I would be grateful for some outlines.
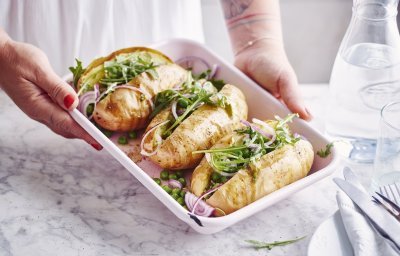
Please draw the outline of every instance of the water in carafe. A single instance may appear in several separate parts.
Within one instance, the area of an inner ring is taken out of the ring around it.
[[[397,8],[398,0],[384,1],[375,0],[371,1],[359,0],[354,3],[352,20],[338,53],[331,76],[329,92],[328,111],[326,127],[327,133],[332,136],[342,138],[351,142],[353,147],[348,157],[358,162],[371,162],[374,157],[380,115],[378,111],[388,102],[400,98],[400,41],[396,21]]]

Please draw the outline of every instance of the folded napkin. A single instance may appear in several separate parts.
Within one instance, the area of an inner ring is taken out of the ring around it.
[[[341,191],[339,191],[336,197],[343,223],[347,234],[353,248],[354,256],[399,256],[400,252],[392,245],[391,241],[389,241],[376,232],[373,226],[347,195]]]

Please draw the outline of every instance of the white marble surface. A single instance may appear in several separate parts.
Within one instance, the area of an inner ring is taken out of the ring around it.
[[[105,152],[97,152],[83,142],[75,140],[67,140],[53,134],[44,126],[28,119],[11,101],[4,93],[0,91],[0,256],[20,255],[153,255],[306,255],[308,241],[318,225],[336,211],[337,207],[335,200],[336,188],[329,177],[277,204],[219,233],[212,235],[201,235],[192,230],[183,222],[178,219],[149,192],[115,160]],[[311,108],[316,117],[312,124],[323,130],[323,96],[327,90],[327,85],[308,85],[301,87]],[[274,248],[271,252],[249,248],[243,240],[250,239],[270,241],[294,238],[307,235],[307,238],[295,244],[284,247]]]

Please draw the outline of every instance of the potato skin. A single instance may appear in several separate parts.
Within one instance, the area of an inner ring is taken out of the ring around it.
[[[212,206],[222,209],[227,214],[233,212],[259,199],[264,196],[273,192],[306,176],[310,169],[313,162],[314,154],[312,146],[307,140],[300,140],[293,145],[286,145],[261,157],[259,161],[255,165],[251,165],[246,169],[241,170],[217,190],[206,202]]]
[[[203,154],[192,154],[193,151],[199,150],[208,149],[222,137],[227,134],[230,133],[240,125],[239,120],[247,118],[247,106],[243,93],[235,86],[227,84],[222,89],[220,93],[226,96],[230,102],[232,107],[232,116],[230,116],[224,108],[207,105],[203,105],[196,110],[176,128],[170,136],[163,141],[156,154],[148,157],[163,168],[174,170],[193,168],[201,161]],[[148,129],[161,121],[156,117],[151,122]]]
[[[154,100],[155,95],[160,92],[171,88],[184,82],[187,78],[188,72],[176,64],[166,64],[154,68],[158,75],[158,78],[154,79],[146,73],[142,73],[129,82],[128,84],[139,89],[145,93],[146,96],[139,91],[124,88],[118,89],[108,95],[96,105],[93,116],[95,121],[103,128],[114,131],[128,131],[145,127],[148,122],[148,118],[152,110],[149,100],[144,99],[143,97],[151,97],[151,100]]]

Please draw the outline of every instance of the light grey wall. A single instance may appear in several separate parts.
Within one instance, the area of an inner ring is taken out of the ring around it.
[[[311,83],[328,82],[332,66],[339,46],[349,23],[351,16],[352,0],[280,0],[285,47],[289,58],[296,72],[301,83]],[[219,0],[202,0],[203,21],[205,29],[206,44],[212,49],[220,55],[229,60],[233,59],[229,42],[221,11],[219,5]]]

